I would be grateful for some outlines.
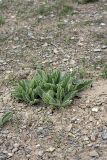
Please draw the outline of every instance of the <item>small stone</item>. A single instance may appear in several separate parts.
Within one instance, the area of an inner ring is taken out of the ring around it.
[[[26,157],[29,158],[32,156],[29,154],[27,154]]]
[[[94,107],[93,109],[92,107],[92,112],[98,112],[98,107]]]
[[[56,54],[58,54],[58,51],[55,47],[54,52]]]
[[[75,40],[75,37],[71,37],[71,40]]]
[[[44,17],[41,15],[39,15],[38,18],[41,19]]]
[[[84,44],[80,42],[78,42],[79,47],[80,46],[83,46]]]
[[[38,156],[42,156],[43,155],[43,151],[38,151]]]
[[[90,100],[88,98],[86,101],[86,104],[89,104],[90,102]]]
[[[4,60],[0,60],[0,63],[4,63]]]
[[[68,58],[64,58],[63,61],[63,62],[67,62],[68,60]]]
[[[17,41],[19,40],[19,37],[15,37],[14,40]]]
[[[53,17],[56,15],[52,14],[49,16]]]
[[[107,45],[103,45],[102,48],[103,49],[107,49]]]
[[[37,143],[36,148],[40,148],[40,144],[38,144]]]
[[[18,148],[14,148],[12,151],[12,153],[14,153],[18,151]]]
[[[90,123],[91,122],[93,121],[93,117],[91,115],[89,118]]]
[[[70,139],[75,138],[75,135],[74,134],[69,132],[68,135],[69,140]]]
[[[72,128],[72,124],[71,124],[64,129],[68,132],[70,132]]]
[[[4,141],[2,140],[4,139],[0,139],[0,145],[2,145]],[[1,115],[3,114],[0,114],[0,117],[3,117]]]
[[[70,68],[70,72],[73,72],[73,68]]]
[[[43,127],[38,127],[37,132],[38,133],[40,133],[40,135],[43,131]]]
[[[68,20],[66,19],[64,19],[64,23],[68,23]]]
[[[104,130],[102,134],[102,138],[103,140],[107,140],[107,130]]]
[[[97,152],[95,151],[97,150],[94,150],[92,151],[88,154],[92,157],[94,157],[98,158],[99,156]]]
[[[101,23],[100,26],[105,26],[106,24],[105,23]]]
[[[15,143],[14,146],[16,148],[18,148],[20,144],[19,143]]]
[[[48,43],[46,42],[41,46],[46,47],[48,46]]]
[[[0,160],[6,160],[7,158],[8,157],[4,154],[0,153]]]
[[[8,156],[11,157],[13,156],[13,153],[8,153]]]
[[[94,133],[93,133],[90,138],[92,142],[95,142],[97,138],[98,135]]]
[[[84,138],[84,141],[89,141],[89,139],[86,135]]]
[[[34,37],[32,32],[30,31],[28,31],[28,35],[30,39],[33,39]]]
[[[101,49],[96,48],[95,50],[94,48],[94,52],[101,52]]]
[[[55,150],[55,148],[53,147],[49,147],[51,148],[47,149],[47,152],[54,152]]]
[[[74,65],[75,64],[75,60],[71,59],[70,62],[71,65]]]
[[[92,147],[93,145],[94,144],[90,143],[86,145],[89,147]]]

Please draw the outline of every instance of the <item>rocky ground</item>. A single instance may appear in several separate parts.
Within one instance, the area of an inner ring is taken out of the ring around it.
[[[73,14],[59,15],[56,10],[52,10],[49,14],[44,15],[37,12],[40,4],[44,4],[44,1],[28,0],[19,1],[15,0],[0,0],[0,14],[4,17],[5,23],[0,26],[0,86],[0,116],[2,116],[5,111],[12,110],[14,111],[13,120],[0,129],[0,160],[49,160],[107,160],[107,84],[107,80],[103,80],[100,76],[102,67],[107,61],[107,0],[101,0],[95,3],[85,4],[69,3],[73,8]],[[93,78],[93,86],[80,94],[80,99],[75,99],[71,106],[61,111],[62,110],[56,111],[52,114],[51,109],[41,104],[33,107],[22,103],[19,103],[12,99],[11,92],[16,81],[22,79],[31,77],[39,67],[48,68],[58,68],[64,71],[73,69],[74,68],[80,69],[80,71],[85,78]],[[48,1],[50,5],[55,3],[55,1]]]

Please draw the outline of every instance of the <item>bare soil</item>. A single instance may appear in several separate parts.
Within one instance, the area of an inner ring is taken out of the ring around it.
[[[44,3],[44,1],[34,0],[0,0],[0,14],[5,18],[5,24],[0,25],[0,102],[0,117],[8,110],[14,110],[13,120],[0,129],[0,160],[59,160],[107,160],[107,80],[103,80],[100,76],[103,65],[107,62],[107,0],[100,0],[99,2],[84,4],[85,5],[74,3],[69,1],[69,4],[73,6],[74,10],[72,14],[65,15],[60,17],[55,10],[46,16],[37,14],[37,9],[39,5]],[[58,68],[64,71],[71,70],[77,68],[84,70],[84,78],[93,79],[93,86],[80,94],[80,98],[75,100],[70,106],[63,110],[56,111],[52,113],[50,107],[46,108],[43,104],[39,104],[36,106],[31,106],[21,103],[16,102],[11,96],[11,92],[16,81],[22,79],[31,77],[36,71],[40,67],[47,69],[52,68]],[[48,4],[54,4],[56,1],[49,1]]]

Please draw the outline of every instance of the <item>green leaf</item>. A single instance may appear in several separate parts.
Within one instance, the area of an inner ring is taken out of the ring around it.
[[[53,85],[54,84],[58,84],[59,83],[61,74],[59,70],[55,69],[54,71],[53,69],[51,76]]]
[[[60,102],[61,104],[64,96],[64,89],[60,86],[62,85],[57,85],[57,94],[56,92],[57,102],[59,100]]]
[[[67,101],[73,99],[77,93],[78,91],[76,89],[75,91],[67,93],[68,94],[64,97],[63,101]]]
[[[81,81],[77,81],[75,84],[76,86],[76,90],[81,91],[91,84],[92,82],[92,80],[79,80]]]
[[[43,70],[39,70],[38,73],[38,74],[40,78],[43,82],[47,82],[48,81],[48,77],[47,73]]]
[[[52,90],[56,90],[56,85],[51,83],[44,83],[42,86],[45,91]]]
[[[52,96],[53,92],[52,94],[52,91],[48,91],[46,94],[44,91],[43,96],[43,100],[46,104],[53,105],[51,104],[55,103],[55,101],[53,97]]]
[[[13,113],[12,112],[8,112],[4,114],[4,115],[0,120],[0,126],[4,125],[6,123],[10,120],[12,119]]]
[[[75,76],[76,72],[71,72],[73,73],[68,73],[64,75],[61,82],[60,82],[63,88],[66,88],[68,84],[69,84],[73,85],[72,84],[75,79]]]

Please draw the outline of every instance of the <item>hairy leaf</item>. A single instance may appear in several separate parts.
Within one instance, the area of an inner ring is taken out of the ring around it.
[[[10,120],[12,119],[13,113],[12,112],[8,112],[4,114],[2,118],[0,118],[0,126],[4,125],[6,123]]]

